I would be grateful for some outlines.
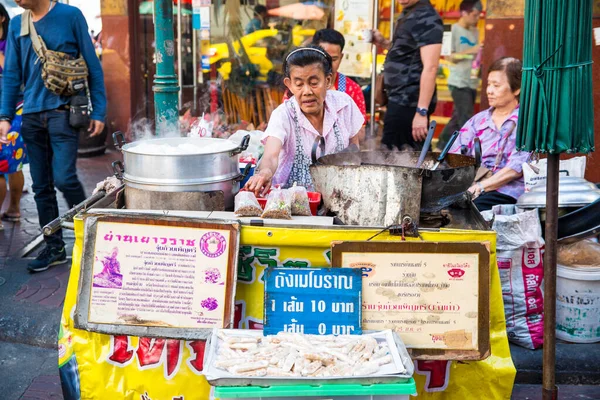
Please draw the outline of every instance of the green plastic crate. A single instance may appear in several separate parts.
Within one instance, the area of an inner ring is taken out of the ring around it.
[[[369,399],[378,400],[401,400],[408,399],[410,395],[416,395],[416,385],[414,379],[412,378],[405,383],[364,385],[354,384],[340,384],[312,386],[308,385],[286,386],[256,387],[258,386],[234,387],[213,387],[213,393],[214,399],[224,400],[233,399],[247,399],[251,400],[264,399],[276,400],[283,399],[296,399],[319,400],[323,399],[344,400],[365,400]]]

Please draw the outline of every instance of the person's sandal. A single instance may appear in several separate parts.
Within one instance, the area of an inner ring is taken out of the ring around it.
[[[16,216],[17,215],[10,215],[6,212],[2,214],[2,215],[0,218],[1,220],[9,222],[19,222],[21,217],[20,215]]]

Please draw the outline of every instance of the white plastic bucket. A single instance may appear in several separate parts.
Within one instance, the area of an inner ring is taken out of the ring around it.
[[[558,265],[557,270],[556,332],[556,337],[562,340],[578,343],[589,343],[600,342],[600,267],[575,268]]]

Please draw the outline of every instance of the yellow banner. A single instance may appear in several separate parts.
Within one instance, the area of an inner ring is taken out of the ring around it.
[[[210,387],[201,375],[204,346],[203,341],[187,341],[104,335],[75,329],[73,325],[73,316],[78,288],[84,224],[78,219],[75,223],[76,241],[73,253],[73,263],[65,301],[59,338],[59,365],[64,387],[73,394],[65,393],[65,400],[73,398],[90,399],[174,400],[209,399]],[[491,356],[480,362],[422,361],[416,362],[416,380],[420,399],[490,399],[509,399],[516,371],[511,360],[505,326],[500,280],[496,265],[495,232],[485,232],[448,230],[441,232],[422,232],[423,241],[479,242],[488,240],[491,244],[490,330]],[[235,314],[235,328],[262,328],[264,292],[263,273],[266,266],[309,267],[329,266],[330,262],[330,246],[332,241],[366,240],[377,232],[370,230],[302,229],[256,227],[243,227],[241,231],[240,257]],[[382,241],[399,240],[383,233],[376,239]]]

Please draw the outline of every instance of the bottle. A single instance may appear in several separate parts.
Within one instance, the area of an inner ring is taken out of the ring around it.
[[[58,339],[58,355],[59,373],[64,400],[81,400],[80,385],[80,380],[77,361],[71,345],[71,336],[69,331],[64,331],[61,323]]]

